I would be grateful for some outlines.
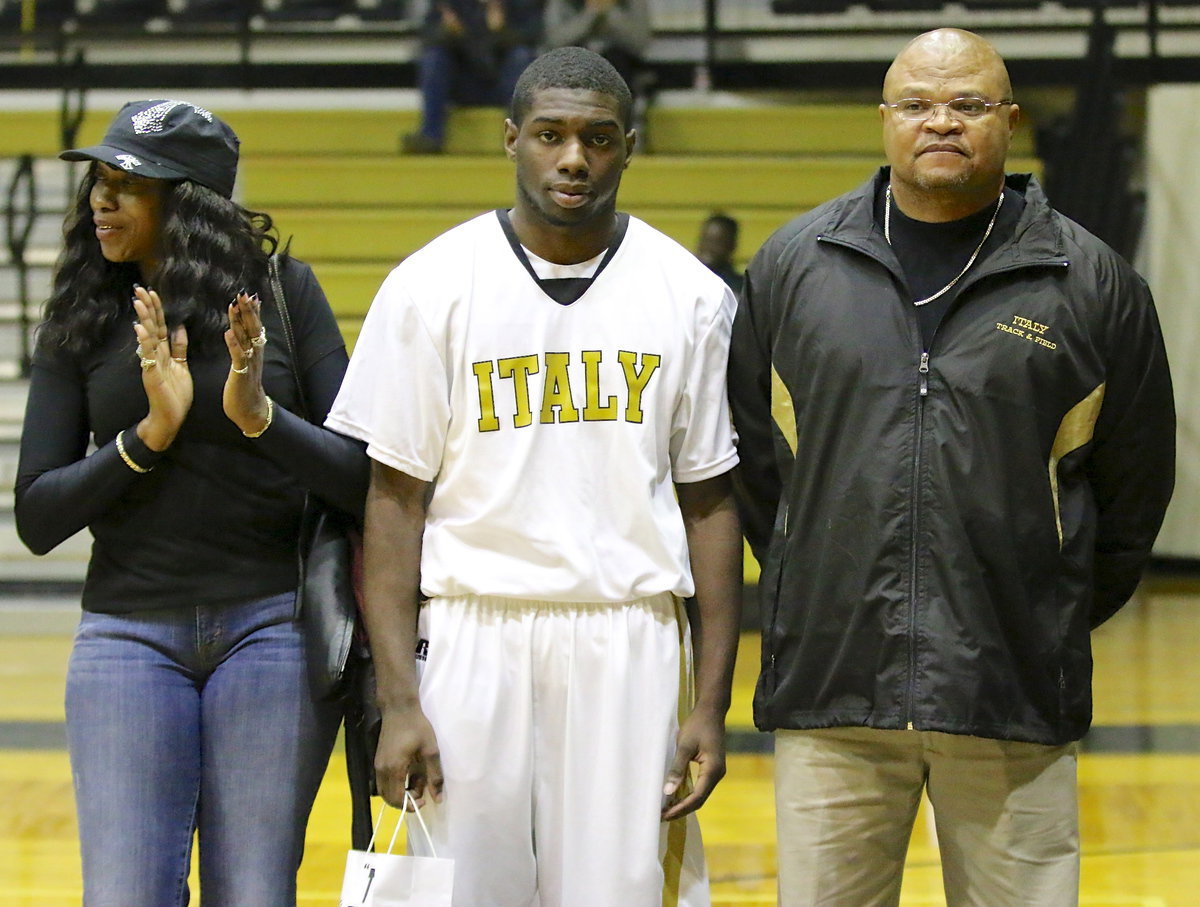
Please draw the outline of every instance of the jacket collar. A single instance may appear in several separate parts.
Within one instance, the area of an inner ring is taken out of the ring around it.
[[[1006,174],[1005,187],[1022,194],[1026,203],[1012,239],[989,257],[984,272],[997,268],[1049,262],[1060,263],[1067,259],[1066,247],[1060,223],[1036,177],[1028,173]],[[826,223],[819,231],[820,237],[856,248],[882,260],[890,261],[894,259],[884,237],[882,226],[875,223],[874,206],[878,191],[890,177],[890,167],[884,165],[866,182],[846,195],[830,211]]]

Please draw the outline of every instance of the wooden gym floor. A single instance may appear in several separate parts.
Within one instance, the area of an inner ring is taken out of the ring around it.
[[[1200,581],[1155,579],[1146,583],[1138,599],[1096,633],[1095,729],[1084,742],[1080,765],[1083,877],[1081,904],[1099,907],[1180,907],[1200,903],[1200,586]],[[23,635],[18,631],[0,635],[0,904],[10,907],[55,907],[80,903],[80,877],[70,776],[62,739],[62,694],[68,635]],[[752,731],[749,706],[757,660],[757,639],[749,633],[743,639],[730,722],[730,773],[701,813],[716,906],[773,905],[775,860],[769,739]],[[312,815],[306,859],[300,874],[302,904],[336,904],[347,844],[347,802],[342,763],[336,754]],[[902,905],[943,905],[937,852],[923,811],[912,835]]]

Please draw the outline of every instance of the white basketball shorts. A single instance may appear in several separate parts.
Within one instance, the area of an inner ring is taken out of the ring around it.
[[[660,821],[665,776],[673,757],[680,717],[691,706],[691,642],[683,603],[669,593],[634,602],[589,604],[529,601],[475,596],[435,598],[421,608],[418,649],[421,704],[437,735],[446,782],[443,803],[422,809],[438,855],[456,859],[454,907],[707,907],[711,901],[696,816],[669,823]],[[417,834],[411,852],[428,854]]]

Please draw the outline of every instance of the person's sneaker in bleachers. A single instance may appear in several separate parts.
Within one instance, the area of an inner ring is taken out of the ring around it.
[[[401,153],[415,155],[440,154],[443,150],[442,144],[420,132],[416,132],[401,136]]]

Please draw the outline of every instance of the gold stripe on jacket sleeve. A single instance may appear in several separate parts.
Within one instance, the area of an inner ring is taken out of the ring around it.
[[[1062,458],[1086,444],[1092,439],[1096,422],[1101,408],[1106,385],[1102,382],[1087,396],[1068,411],[1062,419],[1054,440],[1048,465],[1049,478],[1060,550],[1063,543],[1063,534],[1058,479],[1058,465]]]
[[[787,388],[776,370],[772,365],[771,376],[771,406],[772,416],[778,429],[782,434],[794,456],[797,450],[798,443],[796,423],[793,401]]]

